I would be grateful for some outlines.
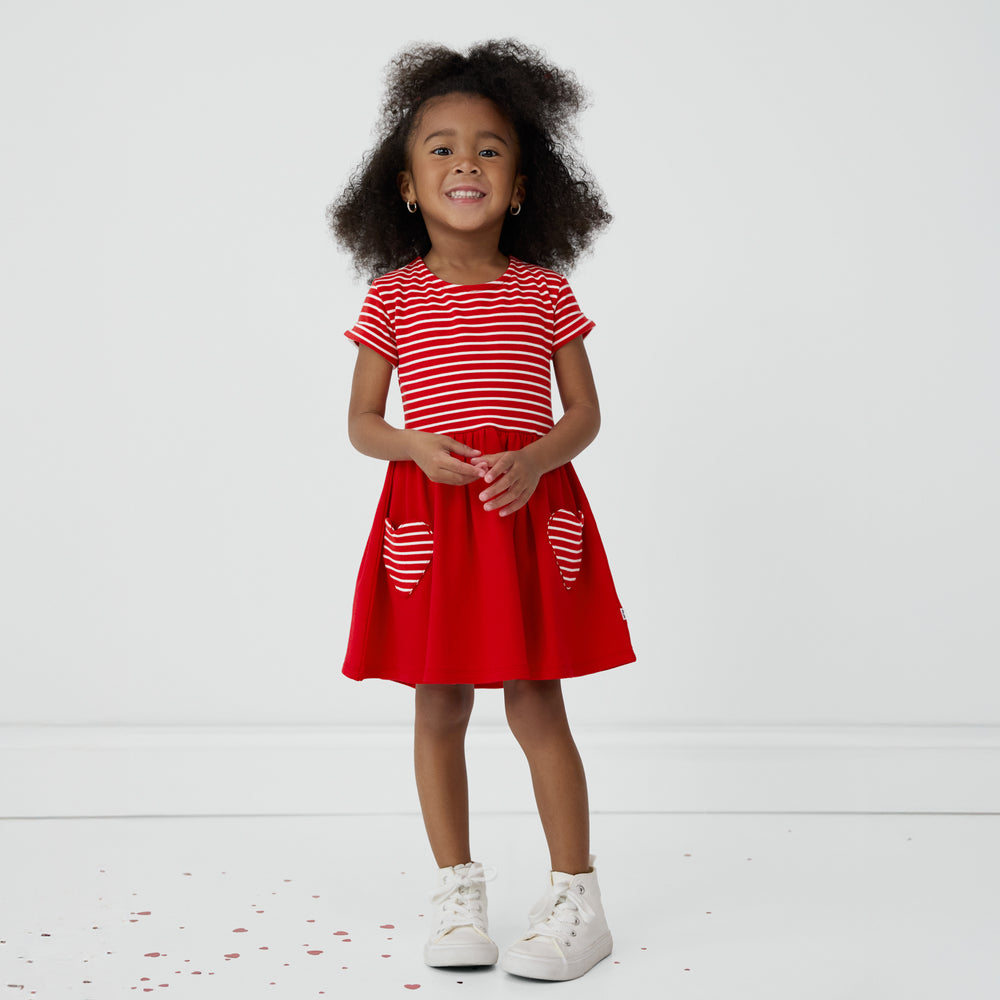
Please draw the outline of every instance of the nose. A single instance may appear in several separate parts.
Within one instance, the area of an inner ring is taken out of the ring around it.
[[[456,164],[454,169],[456,173],[461,173],[478,174],[480,171],[479,163],[474,159],[468,158],[463,158]]]

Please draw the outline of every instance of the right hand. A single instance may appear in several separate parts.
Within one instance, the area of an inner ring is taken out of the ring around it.
[[[469,459],[479,456],[481,452],[445,435],[411,430],[411,441],[408,449],[410,457],[421,469],[432,482],[450,485],[466,485],[475,481],[485,475],[484,471],[455,456],[459,455]]]

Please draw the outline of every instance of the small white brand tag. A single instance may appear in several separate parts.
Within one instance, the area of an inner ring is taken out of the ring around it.
[[[627,621],[627,617],[624,608],[620,608],[620,610],[621,616],[623,620]]]

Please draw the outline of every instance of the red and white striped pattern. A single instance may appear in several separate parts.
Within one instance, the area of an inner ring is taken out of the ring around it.
[[[551,361],[554,352],[573,338],[587,335],[594,325],[582,312],[565,277],[512,257],[507,271],[496,281],[477,285],[453,285],[431,274],[421,258],[376,280],[367,294],[358,323],[345,335],[369,346],[397,367],[406,428],[439,433],[453,433],[488,426],[542,435],[552,428]]]
[[[386,518],[383,542],[383,558],[389,578],[396,589],[407,595],[411,594],[420,581],[430,562],[433,548],[433,538],[430,526],[423,522],[407,522],[395,527]]]
[[[561,507],[549,517],[547,528],[548,539],[553,551],[565,588],[569,591],[579,575],[582,560],[584,514],[579,511],[574,512]]]

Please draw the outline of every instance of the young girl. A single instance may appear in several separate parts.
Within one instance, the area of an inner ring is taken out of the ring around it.
[[[381,677],[415,687],[415,771],[424,823],[437,866],[436,916],[424,956],[429,966],[494,965],[499,951],[488,935],[484,866],[471,858],[464,741],[476,687],[503,687],[508,724],[527,757],[552,865],[545,894],[530,914],[528,932],[505,951],[501,966],[512,974],[561,981],[583,975],[613,949],[590,852],[586,778],[566,717],[559,681],[635,661],[629,635],[591,510],[570,461],[596,437],[601,415],[583,340],[592,327],[557,268],[570,266],[609,219],[599,191],[570,151],[572,120],[585,98],[573,76],[548,64],[539,52],[512,40],[475,45],[465,56],[442,47],[420,46],[399,55],[390,68],[379,141],[328,213],[334,233],[373,282],[349,338],[359,344],[349,411],[349,438],[359,451],[390,464],[360,571],[344,671],[351,678]],[[402,430],[385,422],[385,403],[395,367],[405,415]],[[553,423],[550,376],[553,367],[564,414]]]

